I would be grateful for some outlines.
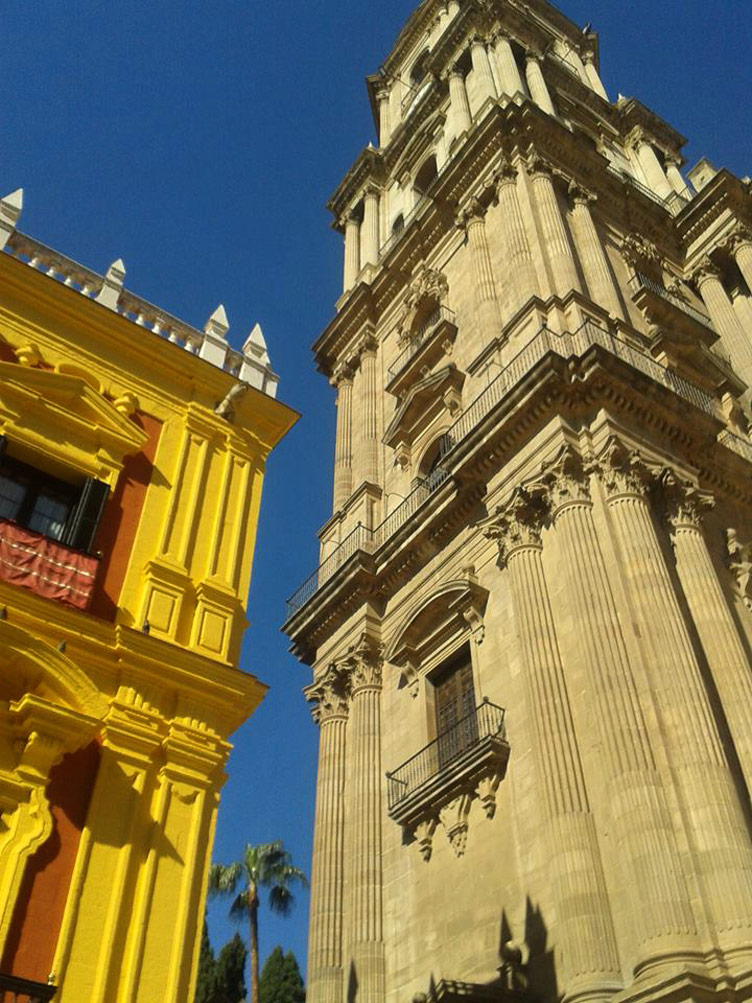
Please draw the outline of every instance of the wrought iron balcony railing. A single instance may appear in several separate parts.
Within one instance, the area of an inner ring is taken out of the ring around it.
[[[411,336],[410,342],[388,369],[387,380],[391,381],[403,370],[442,321],[446,321],[451,324],[455,323],[455,313],[444,305],[439,305],[430,315],[423,325],[415,332]]]
[[[0,973],[0,999],[5,1003],[46,1003],[54,998],[58,988],[54,985],[39,983],[13,976]]]
[[[708,315],[697,309],[683,299],[678,295],[642,273],[636,272],[630,283],[634,292],[643,289],[667,302],[689,316],[698,323],[712,331],[716,330]]]
[[[485,699],[477,708],[440,734],[430,743],[395,770],[386,774],[388,786],[387,795],[389,812],[393,812],[405,800],[444,771],[456,765],[464,756],[496,738],[503,738],[505,710]]]

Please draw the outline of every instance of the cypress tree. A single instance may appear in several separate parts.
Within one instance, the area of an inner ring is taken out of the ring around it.
[[[214,952],[209,937],[206,918],[204,918],[200,950],[197,982],[196,986],[195,1003],[216,1003],[216,964]]]
[[[305,1003],[305,989],[297,961],[293,953],[289,952],[285,955],[281,947],[277,945],[268,957],[263,967],[259,984],[260,996],[259,1003]]]
[[[236,932],[234,936],[221,950],[216,960],[216,1003],[243,1003],[246,997],[245,968],[248,951],[240,935]]]

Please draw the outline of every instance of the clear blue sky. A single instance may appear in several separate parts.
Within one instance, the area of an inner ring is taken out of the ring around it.
[[[374,137],[363,77],[377,68],[414,4],[412,0],[328,0],[324,3],[133,0],[118,4],[11,1],[4,9],[0,86],[0,192],[26,188],[21,229],[101,273],[118,256],[127,263],[127,287],[200,328],[219,302],[226,304],[236,346],[259,320],[281,379],[280,397],[303,413],[303,419],[269,462],[243,666],[272,686],[267,701],[237,737],[220,813],[215,859],[226,862],[238,857],[244,843],[283,838],[299,864],[309,872],[317,739],[300,691],[308,672],[291,658],[279,627],[284,615],[283,599],[316,567],[316,531],[329,515],[334,425],[333,393],[311,364],[310,345],[329,319],[341,287],[341,240],[329,230],[324,203],[362,146]],[[752,3],[748,0],[563,0],[561,6],[579,25],[591,20],[601,39],[602,74],[610,93],[637,96],[691,139],[686,152],[692,163],[702,154],[742,175],[751,173]],[[293,919],[260,921],[262,957],[280,942],[305,962],[308,901],[303,895]],[[217,946],[233,932],[220,907],[211,909],[211,934]]]

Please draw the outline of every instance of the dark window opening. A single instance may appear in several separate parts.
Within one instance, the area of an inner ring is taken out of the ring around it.
[[[435,157],[431,156],[421,167],[415,178],[414,185],[414,189],[417,194],[422,196],[429,188],[438,175],[437,163]]]
[[[439,765],[445,765],[478,741],[478,729],[475,711],[476,704],[470,651],[466,647],[433,678]]]
[[[392,234],[396,236],[403,232],[405,226],[404,215],[400,213],[395,219],[392,225]]]

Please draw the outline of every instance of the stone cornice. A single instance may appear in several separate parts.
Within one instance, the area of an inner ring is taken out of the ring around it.
[[[640,129],[644,132],[646,140],[654,142],[667,153],[676,155],[688,140],[650,109],[634,98],[622,98],[616,105],[621,117],[622,127],[622,135],[626,136],[636,129]]]
[[[369,181],[374,182],[378,188],[382,185],[384,176],[382,152],[370,146],[363,149],[350,169],[327,203],[327,208],[335,215],[334,229],[342,230],[341,218],[347,213],[356,197]]]

